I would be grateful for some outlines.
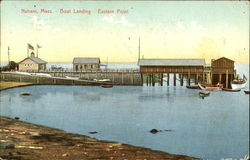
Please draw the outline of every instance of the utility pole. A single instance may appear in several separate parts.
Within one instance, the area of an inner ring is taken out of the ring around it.
[[[8,45],[8,62],[10,65],[10,58],[9,53],[10,47]]]

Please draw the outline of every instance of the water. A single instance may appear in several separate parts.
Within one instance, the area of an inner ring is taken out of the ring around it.
[[[13,117],[17,116],[25,121],[65,130],[69,132],[87,135],[100,139],[120,142],[154,149],[176,154],[180,154],[203,158],[215,159],[224,158],[241,158],[248,154],[249,141],[249,96],[245,95],[243,91],[239,92],[226,92],[220,91],[212,92],[210,96],[203,99],[198,97],[199,90],[191,90],[180,86],[160,87],[156,85],[156,87],[136,86],[116,86],[112,88],[103,88],[96,86],[31,86],[6,90],[1,92],[1,116]],[[174,130],[171,132],[160,132],[156,134],[152,134],[148,131],[154,128],[161,130]],[[247,65],[238,66],[242,73],[249,77]],[[33,96],[20,96],[19,92],[30,92]],[[99,133],[93,135],[89,134],[93,130]]]

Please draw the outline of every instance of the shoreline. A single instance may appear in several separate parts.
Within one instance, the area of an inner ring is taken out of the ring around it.
[[[65,131],[44,126],[34,124],[13,119],[6,117],[0,116],[0,139],[0,158],[5,159],[74,159],[128,159],[148,159],[146,160],[155,159],[171,159],[194,160],[198,158],[194,158],[182,155],[176,155],[164,152],[141,147],[134,146],[117,142],[108,141],[100,140],[83,135],[69,133]]]
[[[0,81],[0,91],[7,90],[8,89],[20,87],[27,86],[35,85],[36,84],[24,82],[16,82],[4,81]]]
[[[16,120],[20,118],[12,119],[4,116],[0,116],[0,159],[59,159],[103,159],[123,159],[121,160],[130,159],[140,159],[144,160],[157,159],[171,159],[194,160],[198,158],[195,158],[183,155],[176,155],[161,151],[154,150],[146,148],[134,146],[117,142],[106,141],[104,140],[100,140],[83,135],[69,133],[65,131],[40,125],[30,123]],[[36,85],[31,83],[13,82],[0,81],[1,86],[0,91],[7,90],[5,89],[20,87],[25,86]]]

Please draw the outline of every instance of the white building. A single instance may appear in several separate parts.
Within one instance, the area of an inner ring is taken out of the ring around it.
[[[33,52],[32,52],[30,57],[28,57],[18,63],[19,69],[19,71],[31,72],[35,72],[39,71],[47,69],[46,68],[46,66],[47,62],[37,57],[35,57]]]

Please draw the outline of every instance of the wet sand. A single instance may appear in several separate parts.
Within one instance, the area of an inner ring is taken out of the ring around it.
[[[192,160],[196,158],[184,156],[171,154],[159,151],[156,151],[140,147],[133,146],[114,142],[99,140],[85,136],[81,135],[68,133],[64,131],[43,126],[36,125],[5,117],[0,117],[0,159],[16,160],[33,159],[47,160],[58,159],[82,159],[86,160],[93,159],[102,159],[133,160],[137,159],[144,160],[159,159],[157,160],[170,159],[175,159]]]

